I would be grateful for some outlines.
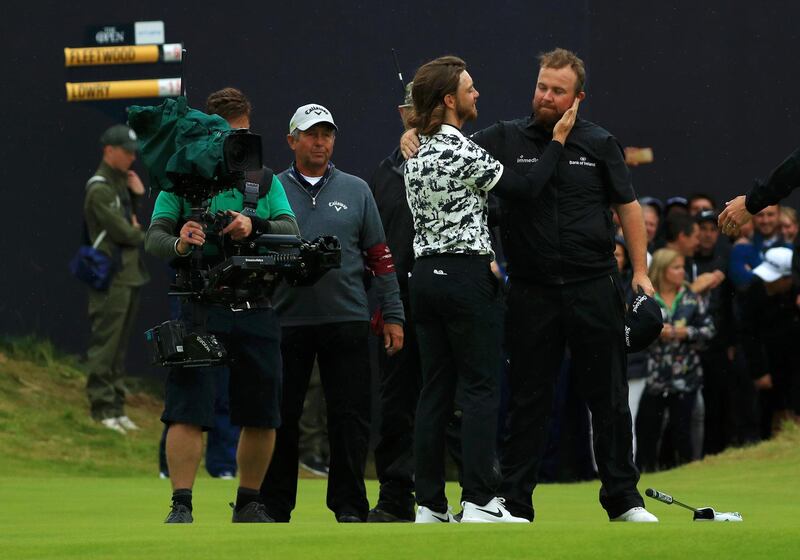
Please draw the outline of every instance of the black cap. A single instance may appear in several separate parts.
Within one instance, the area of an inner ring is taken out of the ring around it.
[[[100,136],[100,144],[104,146],[108,145],[121,147],[130,152],[136,152],[138,147],[137,138],[136,133],[126,125],[118,124],[110,127]]]
[[[660,334],[663,327],[663,319],[661,309],[657,302],[652,298],[643,293],[640,288],[639,294],[635,297],[628,310],[625,317],[625,337],[626,349],[628,353],[638,352],[648,347]]]
[[[712,222],[716,224],[718,221],[718,216],[716,212],[712,210],[703,210],[696,216],[696,220],[698,224],[705,222]]]
[[[655,197],[649,196],[644,196],[639,199],[640,205],[647,205],[653,207],[658,211],[659,215],[663,212],[664,208],[663,202],[659,199]]]
[[[674,196],[667,199],[665,203],[665,209],[668,209],[673,206],[681,206],[687,209],[689,205],[688,203],[688,199],[682,196]]]

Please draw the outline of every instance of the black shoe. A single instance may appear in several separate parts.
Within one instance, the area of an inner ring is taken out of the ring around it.
[[[371,523],[376,522],[411,522],[411,519],[402,518],[382,509],[375,507],[368,512],[367,522]]]
[[[274,521],[266,512],[264,504],[255,501],[247,504],[238,511],[236,511],[233,503],[230,504],[234,510],[232,516],[232,523],[274,523]]]
[[[363,521],[361,518],[354,514],[344,513],[337,516],[337,523],[362,523]]]
[[[329,466],[322,458],[316,455],[302,458],[299,462],[300,467],[315,475],[323,477],[327,477],[329,473]]]
[[[193,523],[193,519],[191,511],[186,505],[175,502],[174,501],[170,512],[165,520],[165,523]]]

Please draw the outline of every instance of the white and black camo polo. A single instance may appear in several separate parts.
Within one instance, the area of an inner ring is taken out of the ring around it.
[[[437,134],[420,137],[421,146],[417,155],[406,163],[404,174],[407,197],[415,225],[414,252],[416,257],[445,253],[493,255],[488,228],[488,192],[496,185],[503,173],[503,166],[483,149],[462,134],[458,128],[444,124]]]

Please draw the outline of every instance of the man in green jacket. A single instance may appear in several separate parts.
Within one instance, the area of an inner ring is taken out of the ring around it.
[[[88,376],[87,391],[92,417],[108,428],[123,434],[139,428],[124,414],[124,360],[138,305],[140,287],[147,283],[149,276],[142,259],[140,248],[145,236],[136,218],[135,203],[144,193],[144,186],[136,173],[130,169],[136,158],[137,140],[135,133],[125,125],[118,124],[107,129],[99,139],[103,149],[103,158],[97,170],[87,183],[84,206],[85,223],[90,240],[93,244],[102,236],[97,248],[114,259],[114,277],[107,291],[89,290],[89,317],[91,324],[91,333],[87,357]]]

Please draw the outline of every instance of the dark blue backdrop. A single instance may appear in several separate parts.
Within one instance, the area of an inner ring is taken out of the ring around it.
[[[762,176],[798,144],[797,53],[800,4],[784,0],[765,4],[722,2],[600,2],[561,0],[438,3],[318,2],[244,2],[232,4],[181,3],[141,0],[130,6],[93,0],[78,3],[46,2],[14,3],[0,23],[3,125],[1,178],[5,207],[0,284],[0,333],[46,335],[67,351],[82,351],[86,341],[85,291],[67,272],[66,263],[79,242],[83,186],[101,158],[97,138],[105,127],[124,118],[125,102],[66,103],[63,82],[176,76],[179,67],[165,64],[66,69],[61,48],[82,45],[86,26],[163,19],[168,42],[183,42],[189,50],[186,74],[190,103],[200,108],[208,92],[230,84],[242,88],[256,104],[252,128],[263,135],[266,163],[279,171],[291,161],[284,139],[292,112],[299,105],[315,101],[331,109],[340,128],[334,158],[338,167],[368,179],[377,163],[392,150],[402,129],[395,108],[401,95],[389,48],[396,48],[407,80],[421,62],[448,52],[466,58],[480,92],[478,128],[529,113],[538,53],[559,46],[577,51],[588,64],[588,96],[581,114],[613,131],[624,145],[653,146],[657,162],[632,171],[639,194],[662,196],[705,190],[722,200],[748,188],[754,176]],[[165,265],[150,260],[153,282],[145,289],[139,321],[141,331],[167,316]],[[149,373],[142,340],[136,338],[131,349],[131,372]]]

